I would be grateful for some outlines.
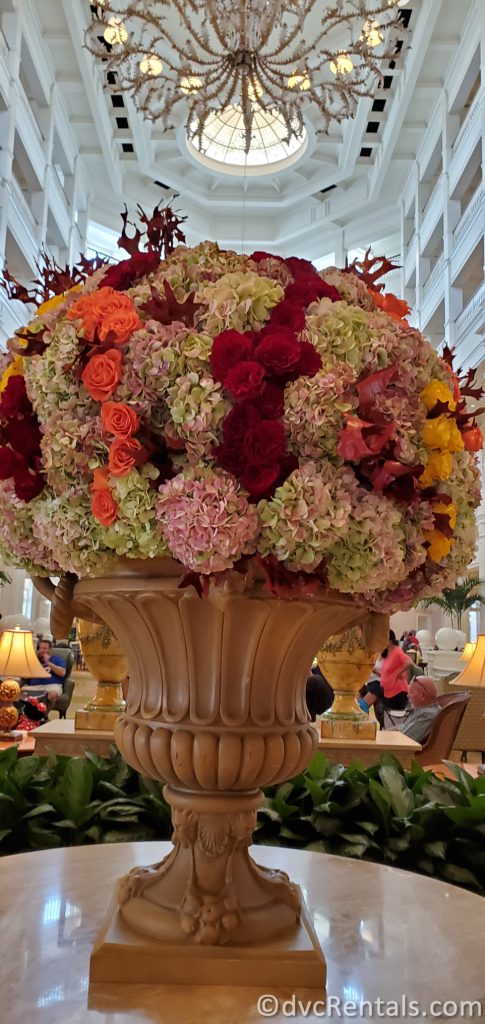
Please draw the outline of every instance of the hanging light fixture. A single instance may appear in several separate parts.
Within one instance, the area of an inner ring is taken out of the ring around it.
[[[147,55],[140,63],[139,67],[142,74],[155,77],[161,74],[163,70],[163,63],[156,54]]]
[[[405,33],[400,10],[403,0],[332,0],[321,6],[321,0],[275,0],[271,3],[254,0],[182,0],[103,0],[103,4],[92,5],[91,21],[86,32],[86,47],[103,62],[106,82],[115,90],[130,92],[142,116],[171,128],[174,110],[179,103],[185,103],[189,138],[200,143],[209,118],[229,108],[241,109],[245,152],[250,150],[254,117],[257,110],[278,115],[285,125],[287,140],[304,138],[304,110],[312,105],[318,111],[319,131],[326,131],[332,121],[340,122],[354,115],[360,97],[373,95],[386,70],[386,62],[397,59],[396,37],[392,30],[398,28],[401,37]]]

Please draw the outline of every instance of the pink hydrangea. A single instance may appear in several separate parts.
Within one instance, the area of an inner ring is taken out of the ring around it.
[[[230,568],[244,555],[254,551],[258,527],[257,512],[249,503],[233,477],[227,473],[206,468],[196,467],[178,475],[160,486],[156,514],[162,535],[172,554],[188,568],[201,573],[220,572]]]

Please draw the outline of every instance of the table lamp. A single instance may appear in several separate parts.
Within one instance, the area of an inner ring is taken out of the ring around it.
[[[468,663],[470,660],[474,652],[476,647],[476,643],[468,641],[465,646],[460,656],[460,661]]]
[[[17,723],[19,715],[17,708],[11,702],[19,699],[20,693],[20,687],[16,677],[37,678],[41,677],[50,678],[49,674],[42,666],[35,653],[33,645],[33,635],[31,630],[25,630],[17,626],[13,629],[5,629],[0,642],[0,675],[6,677],[0,685],[0,730],[10,737],[14,735],[12,731]]]
[[[450,682],[454,686],[460,686],[465,688],[480,687],[485,688],[485,634],[480,634],[475,645],[466,645],[469,646],[475,646],[470,659],[460,674]],[[466,652],[464,651],[461,660],[465,660],[463,656]]]

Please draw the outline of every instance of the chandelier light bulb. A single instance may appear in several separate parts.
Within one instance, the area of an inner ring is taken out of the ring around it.
[[[298,89],[301,91],[308,91],[311,87],[311,82],[307,72],[303,72],[295,70],[289,77],[287,83],[289,89]]]
[[[125,43],[128,39],[128,33],[122,20],[117,17],[110,18],[107,26],[104,32],[104,39],[109,45],[113,46]]]
[[[163,70],[163,64],[159,57],[155,54],[151,54],[142,59],[139,65],[141,73],[151,77],[155,77],[161,74]]]
[[[354,67],[353,62],[349,55],[343,52],[336,55],[335,60],[331,61],[329,66],[331,71],[334,75],[346,75],[351,73]]]
[[[180,88],[182,92],[186,95],[192,95],[196,93],[201,89],[203,84],[201,79],[197,76],[184,76],[180,81]]]
[[[263,89],[260,83],[256,80],[248,85],[248,89],[247,91],[248,97],[253,104],[263,95]]]
[[[374,48],[378,46],[383,42],[384,36],[378,21],[374,20],[369,20],[364,24],[363,33],[363,37],[369,47]]]

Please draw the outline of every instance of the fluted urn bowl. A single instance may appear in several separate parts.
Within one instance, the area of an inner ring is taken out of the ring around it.
[[[171,806],[174,829],[172,853],[159,865],[134,870],[122,880],[119,891],[122,918],[134,931],[161,939],[213,945],[251,943],[278,935],[297,924],[300,909],[298,891],[284,874],[259,867],[247,853],[261,797],[260,787],[286,780],[306,768],[318,740],[309,720],[304,692],[313,657],[326,638],[365,618],[366,610],[349,599],[322,590],[313,597],[282,600],[265,591],[263,579],[248,580],[233,572],[222,586],[211,586],[208,596],[200,598],[193,587],[180,588],[182,567],[170,558],[149,561],[122,560],[109,575],[77,582],[73,596],[87,614],[106,622],[122,642],[129,664],[130,684],[126,712],[115,725],[115,741],[126,760],[141,773],[166,783],[165,794]]]

